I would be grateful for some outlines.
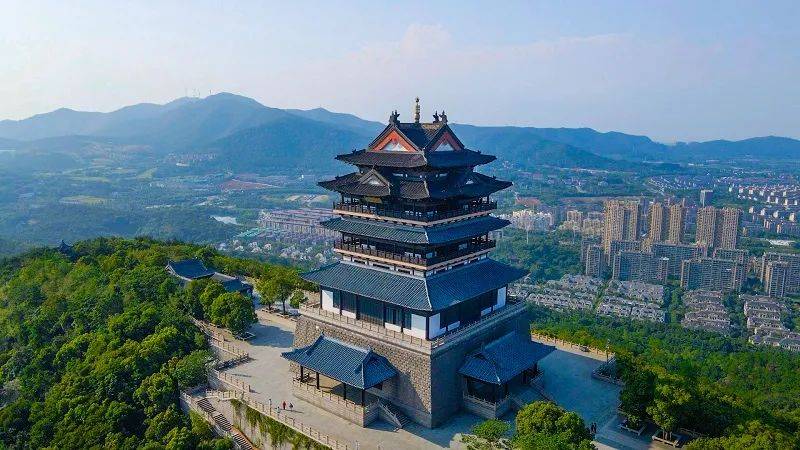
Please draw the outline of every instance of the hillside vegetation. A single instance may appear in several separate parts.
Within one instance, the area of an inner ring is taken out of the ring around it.
[[[744,338],[726,337],[715,333],[687,330],[676,324],[660,324],[552,311],[534,307],[532,328],[539,332],[570,341],[603,349],[608,344],[617,354],[619,374],[626,384],[620,397],[622,410],[636,420],[651,419],[664,428],[686,428],[709,436],[691,443],[690,447],[696,449],[743,449],[800,448],[800,355],[782,350],[750,345]]]
[[[0,448],[147,448],[152,449],[231,448],[228,441],[216,439],[201,418],[185,416],[178,407],[178,391],[205,381],[205,366],[210,354],[203,334],[191,323],[189,314],[203,315],[226,326],[252,321],[252,303],[244,310],[236,295],[229,294],[204,292],[198,306],[196,292],[183,292],[164,268],[169,259],[200,257],[217,270],[269,279],[271,275],[286,272],[251,260],[241,260],[223,256],[207,248],[178,243],[161,243],[147,239],[130,240],[101,238],[76,244],[70,257],[45,248],[0,262]]]

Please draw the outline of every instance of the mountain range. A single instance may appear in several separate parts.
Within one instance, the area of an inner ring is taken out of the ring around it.
[[[198,153],[216,155],[211,164],[214,168],[238,171],[274,167],[307,167],[316,163],[325,168],[333,155],[365,146],[385,125],[349,114],[337,113],[320,108],[308,110],[270,108],[248,97],[225,93],[221,93],[204,98],[180,98],[163,105],[147,103],[132,105],[108,113],[79,111],[63,108],[18,121],[0,120],[0,150],[8,149],[46,151],[74,150],[93,143],[146,146],[158,154],[177,154]],[[768,136],[735,141],[719,140],[668,145],[654,141],[647,137],[615,132],[601,132],[588,128],[493,127],[453,124],[454,130],[468,147],[497,155],[499,159],[525,166],[547,165],[563,167],[608,168],[633,167],[640,162],[699,162],[718,159],[736,159],[773,160],[800,157],[800,141],[791,138]]]

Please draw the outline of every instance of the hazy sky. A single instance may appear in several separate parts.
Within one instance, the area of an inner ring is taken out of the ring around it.
[[[108,111],[134,102],[165,102],[183,95],[227,91],[250,96],[269,106],[300,108],[322,107],[384,122],[395,107],[408,120],[414,96],[420,96],[425,116],[445,107],[451,121],[477,124],[582,127],[645,134],[662,141],[737,138],[774,134],[800,138],[800,1],[678,1],[494,2],[446,1],[283,2],[59,1],[0,1],[0,118],[18,119],[64,106],[75,109]]]

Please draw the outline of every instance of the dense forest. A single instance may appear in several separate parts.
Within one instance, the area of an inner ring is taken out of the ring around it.
[[[230,448],[230,442],[216,438],[202,419],[183,414],[178,407],[178,390],[205,381],[205,366],[210,356],[204,336],[190,321],[190,313],[236,329],[253,321],[253,303],[237,294],[224,294],[215,283],[198,284],[183,291],[164,269],[168,259],[198,257],[220,271],[255,277],[265,283],[282,284],[273,280],[296,279],[296,273],[250,260],[241,260],[223,256],[208,248],[178,243],[161,243],[147,239],[130,240],[101,238],[77,243],[68,256],[51,249],[37,249],[0,262],[0,448],[147,448],[151,449]]]
[[[558,279],[568,273],[581,273],[580,260],[580,241],[574,241],[571,233],[561,232],[550,233],[536,232],[527,232],[520,230],[507,228],[498,240],[493,256],[497,260],[528,270],[532,280],[536,282],[553,279]]]
[[[708,436],[692,442],[689,447],[697,449],[759,448],[800,448],[800,355],[777,349],[750,345],[744,338],[728,337],[708,332],[687,330],[676,324],[659,324],[569,313],[560,313],[539,308],[532,308],[532,329],[548,335],[598,348],[604,348],[608,344],[617,355],[617,373],[625,383],[620,399],[621,408],[634,423],[649,419],[668,431],[677,431],[680,427]]]

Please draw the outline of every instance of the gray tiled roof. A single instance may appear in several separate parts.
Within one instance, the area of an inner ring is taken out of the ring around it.
[[[405,168],[415,168],[429,166],[433,168],[443,168],[472,167],[489,163],[495,160],[495,156],[481,153],[473,150],[464,149],[459,151],[439,152],[435,151],[427,153],[419,152],[383,152],[360,150],[347,154],[338,155],[336,159],[346,163],[362,166]]]
[[[285,359],[295,362],[302,366],[321,373],[336,380],[361,389],[368,389],[396,375],[396,371],[384,357],[375,353],[371,349],[355,346],[327,336],[323,334],[311,345],[293,350],[281,354]]]
[[[458,373],[466,376],[489,383],[499,385],[504,383],[518,375],[555,350],[555,347],[546,345],[531,341],[530,337],[517,332],[511,332],[488,344],[466,358]]]
[[[443,244],[482,235],[502,228],[509,224],[507,220],[489,216],[485,216],[431,227],[422,227],[394,224],[351,218],[336,218],[321,222],[322,226],[339,232],[367,237],[411,244]]]
[[[244,282],[237,278],[234,278],[229,280],[221,282],[227,293],[228,292],[239,292],[252,290],[252,286],[248,283]]]
[[[169,261],[168,265],[176,275],[185,278],[194,280],[195,279],[208,277],[213,275],[215,272],[207,268],[204,264],[202,260],[194,258],[196,259],[189,259],[178,261]]]
[[[301,275],[306,280],[330,288],[345,291],[420,311],[438,311],[490,291],[507,285],[525,275],[525,271],[489,259],[486,259],[424,278],[345,262],[338,262]]]
[[[351,195],[365,195],[379,197],[391,195],[401,198],[418,200],[431,198],[438,199],[446,199],[460,197],[484,197],[511,186],[510,182],[500,180],[475,172],[468,171],[466,172],[453,172],[440,179],[410,179],[389,176],[385,178],[389,185],[368,183],[364,181],[367,177],[363,174],[356,172],[317,183],[323,188]]]

